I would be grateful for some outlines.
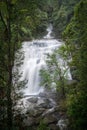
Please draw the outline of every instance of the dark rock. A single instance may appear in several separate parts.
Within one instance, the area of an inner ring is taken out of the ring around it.
[[[42,116],[42,114],[44,110],[42,109],[38,109],[34,110],[36,109],[32,109],[27,112],[28,116],[33,117],[39,117],[41,114]]]
[[[48,126],[50,129],[51,130],[60,130],[57,125],[53,124],[51,124]]]
[[[38,108],[46,108],[46,109],[51,107],[49,99],[44,98],[40,98],[37,103]]]
[[[50,109],[47,109],[42,115],[42,116],[46,116],[46,115],[54,113],[55,109],[54,107]]]
[[[37,103],[38,99],[38,97],[32,97],[26,100],[30,101],[29,102],[33,103]]]
[[[31,126],[35,124],[35,119],[31,117],[26,117],[28,118],[24,118],[23,122],[24,126]]]
[[[46,93],[39,93],[39,97],[47,97]]]
[[[40,59],[39,59],[35,62],[37,62],[38,65],[40,63]]]
[[[43,120],[44,124],[46,124],[50,129],[51,130],[66,130],[67,126],[68,126],[66,114],[64,113],[66,113],[65,109],[62,108],[60,104],[60,100],[57,100],[60,98],[56,98],[60,95],[58,95],[54,92],[52,92],[48,90],[49,91],[45,91],[45,93],[40,93],[40,94],[35,96],[35,94],[33,97],[33,95],[26,99],[25,105],[28,105],[24,107],[26,108],[26,110],[24,114],[23,122],[22,122],[25,127],[28,127],[33,130],[35,129],[36,130],[38,126],[39,125],[41,120]]]
[[[43,120],[43,121],[45,124],[49,124],[56,123],[57,122],[57,118],[53,115],[47,115]]]

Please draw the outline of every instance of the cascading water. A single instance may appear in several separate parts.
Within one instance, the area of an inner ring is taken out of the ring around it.
[[[27,80],[26,89],[24,91],[26,96],[27,95],[32,95],[37,94],[42,91],[43,91],[42,87],[40,85],[40,78],[39,73],[40,69],[44,66],[46,66],[46,62],[45,62],[47,58],[46,54],[51,54],[53,51],[54,50],[59,47],[62,43],[58,41],[51,36],[52,30],[52,26],[51,23],[47,29],[48,33],[47,34],[43,39],[39,40],[34,40],[30,42],[24,42],[22,47],[22,51],[24,51],[24,61],[22,66],[21,69],[23,72],[22,80]]]
[[[52,119],[51,121],[55,119],[55,121],[54,126],[60,128],[60,130],[62,130],[66,129],[67,124],[67,120],[63,120],[60,116],[59,112],[56,108],[58,108],[58,100],[56,100],[58,96],[58,93],[55,93],[55,91],[44,91],[43,87],[40,86],[40,82],[41,78],[39,74],[41,68],[46,67],[47,67],[46,63],[47,57],[48,59],[47,54],[51,54],[53,53],[55,49],[59,49],[59,47],[64,43],[55,39],[51,36],[52,30],[52,25],[50,24],[47,30],[48,33],[47,34],[43,39],[39,40],[34,40],[30,42],[24,42],[21,50],[18,51],[23,52],[24,52],[24,58],[23,63],[19,69],[17,69],[19,72],[20,75],[22,71],[22,74],[21,79],[19,76],[19,82],[22,81],[26,81],[27,79],[27,83],[25,84],[26,88],[21,90],[24,94],[22,99],[18,100],[17,104],[14,108],[16,111],[16,113],[18,109],[18,113],[17,114],[21,113],[23,121],[24,126],[29,127],[29,128],[33,126],[37,123],[37,118],[39,123],[41,118],[49,120],[49,116],[46,115],[51,115]],[[60,65],[61,71],[65,70],[67,68],[64,68],[63,63],[64,62],[61,57],[60,58],[58,54],[58,59],[57,57],[58,62]],[[70,72],[68,71],[69,80],[71,77]],[[60,120],[58,119],[57,118],[56,114],[59,115],[58,117],[60,117]],[[53,85],[52,83],[54,89],[55,81]],[[56,125],[56,121],[58,120],[58,123]],[[65,64],[65,67],[67,67],[67,64]],[[14,70],[15,72],[15,68],[14,66]],[[15,80],[14,83],[15,85]],[[52,88],[51,90],[53,90]],[[18,92],[20,92],[19,90]],[[56,113],[55,112],[56,109]],[[24,116],[24,120],[23,118]]]
[[[51,35],[53,28],[52,24],[49,24],[49,28],[48,26],[47,31],[48,32],[46,36],[43,37],[46,39],[52,39],[53,37]]]

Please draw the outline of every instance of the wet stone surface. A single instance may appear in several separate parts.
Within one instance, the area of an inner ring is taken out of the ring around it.
[[[50,129],[51,130],[67,130],[68,123],[67,118],[64,111],[61,111],[61,109],[57,102],[57,97],[56,93],[52,92],[54,93],[47,92],[47,94],[45,93],[44,95],[44,93],[37,95],[33,96],[29,96],[29,98],[27,95],[27,100],[25,97],[23,100],[23,105],[25,105],[23,109],[27,108],[26,109],[26,111],[23,110],[23,113],[21,113],[23,122],[21,123],[25,126],[29,127],[33,127],[35,126],[36,128],[36,129],[34,128],[33,129],[37,130],[38,125],[39,125],[41,121],[43,121],[45,125],[49,127]],[[24,118],[23,116],[24,114]]]

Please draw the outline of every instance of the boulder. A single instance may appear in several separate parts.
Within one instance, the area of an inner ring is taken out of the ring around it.
[[[30,101],[29,102],[33,103],[37,103],[38,99],[38,97],[32,97],[26,100]]]
[[[30,117],[26,117],[28,118],[24,118],[23,123],[24,126],[31,126],[35,124],[36,123],[34,118]]]
[[[43,92],[39,93],[39,97],[44,98],[42,97],[47,97],[46,93],[41,93]]]
[[[50,102],[50,100],[46,98],[40,98],[37,103],[37,106],[41,108],[46,108],[46,109],[51,107]]]
[[[54,106],[53,108],[47,109],[42,115],[42,116],[46,116],[46,115],[54,113],[55,109]]]
[[[48,127],[51,129],[49,130],[59,130],[58,126],[54,124],[50,124]]]
[[[41,116],[44,111],[44,109],[32,109],[30,110],[29,108],[29,112],[28,110],[26,114],[30,117],[37,117]]]
[[[43,118],[44,125],[45,124],[50,124],[55,123],[56,125],[57,119],[54,115],[47,115],[47,116]]]

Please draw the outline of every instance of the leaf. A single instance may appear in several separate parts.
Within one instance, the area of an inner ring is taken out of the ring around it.
[[[8,17],[8,15],[7,6],[5,2],[0,2],[0,9],[1,13],[5,16],[3,17]]]
[[[21,27],[21,30],[25,33],[27,34],[27,29],[25,27]]]
[[[17,0],[11,0],[12,5],[13,4],[16,4]]]
[[[7,23],[8,13],[7,6],[5,2],[0,2],[0,8],[1,14],[5,23],[6,25]]]

